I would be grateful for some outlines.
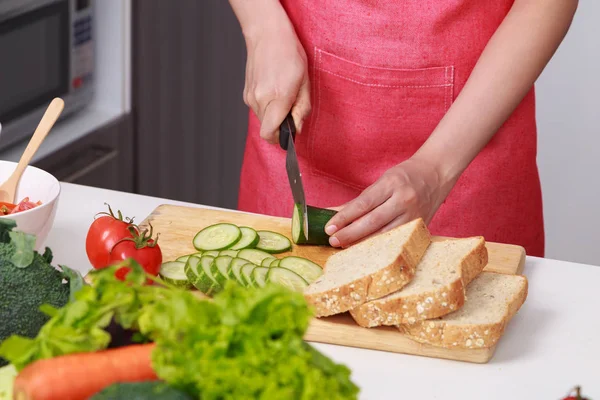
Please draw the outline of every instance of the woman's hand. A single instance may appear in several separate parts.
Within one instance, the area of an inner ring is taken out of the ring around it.
[[[419,217],[429,223],[433,216],[448,194],[452,185],[447,184],[433,164],[414,157],[388,170],[376,182],[366,189],[355,199],[342,206],[339,211],[328,223],[325,230],[330,236],[330,244],[334,247],[346,247],[372,234],[386,231]]]
[[[307,58],[304,50],[296,35],[290,22],[286,19],[271,26],[266,26],[246,39],[248,52],[244,93],[244,101],[254,112],[261,122],[260,136],[271,144],[278,143],[279,126],[291,110],[296,126],[297,133],[301,130],[303,121],[310,112],[310,88],[307,70]]]

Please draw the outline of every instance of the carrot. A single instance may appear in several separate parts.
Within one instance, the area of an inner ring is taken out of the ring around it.
[[[114,383],[154,380],[158,379],[151,366],[151,351],[155,346],[151,344],[134,345],[96,352],[71,354],[37,361],[24,368],[17,376],[14,383],[14,400],[84,400],[108,386]]]

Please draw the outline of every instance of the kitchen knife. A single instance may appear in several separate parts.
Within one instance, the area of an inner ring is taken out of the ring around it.
[[[294,121],[290,112],[280,126],[280,132],[279,139],[280,147],[287,152],[286,159],[286,167],[288,178],[292,192],[294,203],[302,208],[303,219],[302,222],[305,239],[308,239],[308,225],[307,208],[303,186],[294,142],[296,131]]]

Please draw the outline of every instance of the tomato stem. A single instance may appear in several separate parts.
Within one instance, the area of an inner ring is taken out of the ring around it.
[[[95,215],[95,219],[96,218],[101,215],[110,216],[120,221],[123,221],[129,224],[133,224],[134,220],[134,218],[127,217],[123,218],[122,212],[119,210],[117,210],[117,214],[116,217],[111,207],[108,203],[104,203],[108,208],[109,212],[100,212]]]
[[[115,243],[111,251],[120,243],[126,241],[132,241],[134,244],[136,249],[141,249],[147,247],[152,248],[156,246],[158,242],[159,234],[156,235],[156,238],[152,238],[153,234],[153,228],[151,224],[147,224],[151,227],[148,229],[141,230],[137,225],[131,224],[127,228],[132,236],[130,237],[123,238]]]

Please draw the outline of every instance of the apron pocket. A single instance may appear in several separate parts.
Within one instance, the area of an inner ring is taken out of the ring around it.
[[[410,157],[424,143],[452,103],[454,68],[450,66],[412,69],[397,69],[361,65],[315,48],[314,67],[312,71],[312,95],[313,113],[311,118],[307,141],[312,173],[321,175],[361,190],[373,183],[386,170]]]

